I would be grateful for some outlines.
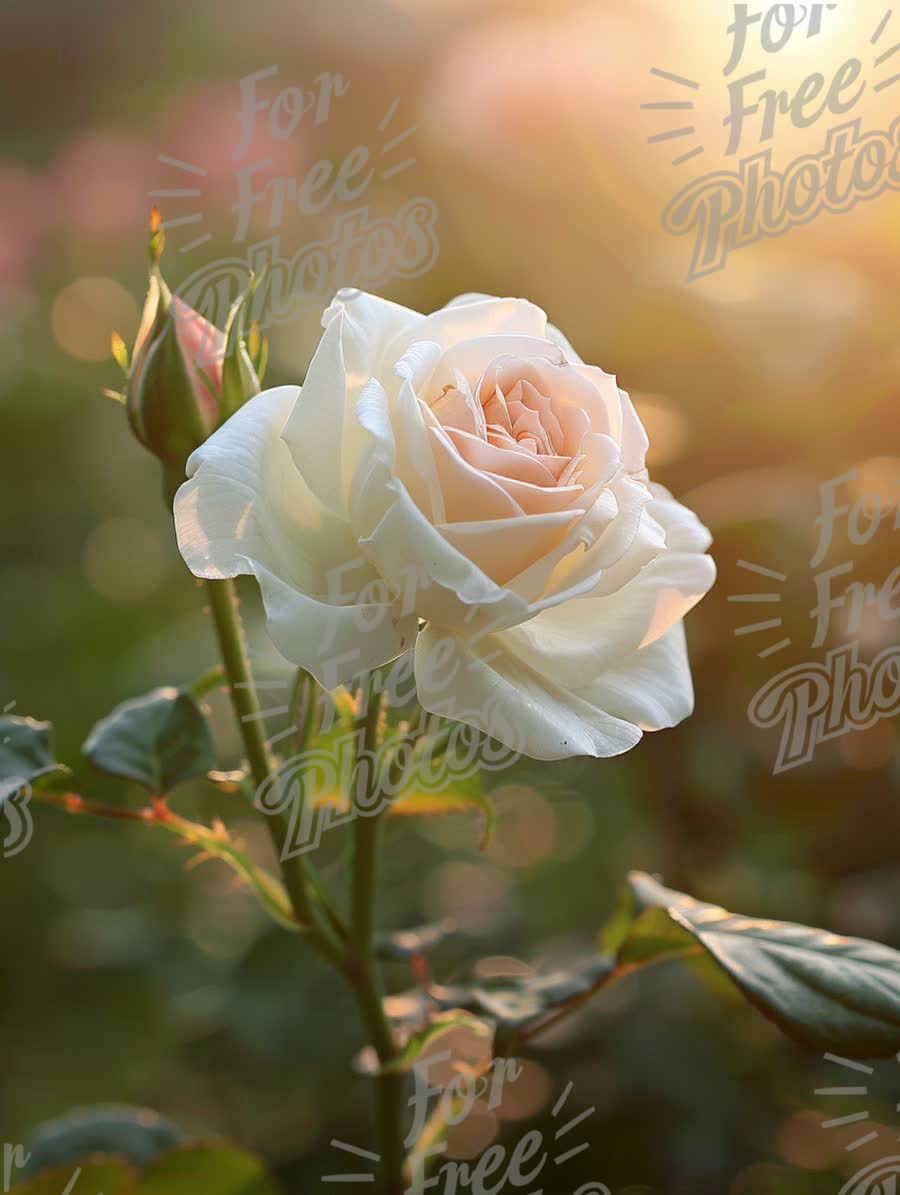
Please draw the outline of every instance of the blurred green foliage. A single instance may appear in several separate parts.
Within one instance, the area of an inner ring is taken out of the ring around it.
[[[156,464],[130,437],[121,408],[98,393],[118,380],[113,362],[101,359],[112,325],[130,340],[144,283],[147,191],[175,182],[156,154],[203,157],[213,242],[200,255],[228,252],[239,78],[277,61],[285,82],[339,69],[351,82],[346,108],[311,140],[292,147],[295,168],[346,152],[398,94],[408,123],[419,118],[416,167],[391,183],[385,209],[416,193],[437,203],[440,259],[426,275],[384,287],[396,300],[429,310],[461,291],[523,294],[544,306],[586,359],[613,371],[637,399],[657,447],[650,468],[713,527],[719,586],[688,620],[697,695],[696,716],[617,761],[520,762],[502,781],[495,843],[481,855],[477,814],[390,825],[380,922],[394,930],[450,915],[461,929],[435,952],[435,975],[451,982],[476,955],[554,962],[590,946],[629,868],[662,874],[669,885],[748,913],[806,922],[900,946],[899,769],[894,723],[824,745],[807,766],[773,777],[774,740],[749,726],[745,709],[759,684],[810,654],[817,483],[868,461],[863,478],[900,478],[897,327],[900,257],[893,196],[737,254],[722,275],[685,287],[685,248],[658,228],[658,212],[673,186],[637,130],[635,82],[657,58],[673,21],[651,4],[594,3],[597,94],[577,73],[527,61],[530,104],[502,98],[518,81],[501,71],[477,139],[460,115],[473,81],[491,73],[477,53],[501,29],[513,40],[527,21],[565,28],[567,6],[316,0],[130,7],[17,2],[6,6],[0,93],[10,114],[0,165],[0,474],[3,478],[0,705],[55,723],[57,756],[75,769],[74,788],[100,799],[123,790],[78,757],[87,730],[118,702],[161,685],[188,685],[213,662],[213,637],[200,592],[180,562]],[[38,809],[33,844],[1,865],[0,1139],[23,1142],[37,1123],[77,1105],[123,1101],[155,1107],[193,1133],[218,1133],[268,1158],[291,1190],[308,1191],[333,1165],[332,1137],[364,1143],[370,1082],[350,1067],[363,1039],[352,1007],[329,973],[265,918],[216,862],[188,871],[172,840],[141,827],[96,823]],[[854,1128],[822,1130],[821,1120],[858,1109],[860,1101],[818,1098],[815,1088],[840,1082],[833,1065],[788,1043],[749,1008],[720,1002],[676,969],[658,969],[614,989],[538,1051],[523,1116],[485,1129],[513,1137],[571,1081],[579,1109],[591,1107],[589,1152],[573,1162],[565,1180],[668,1195],[825,1195],[871,1159],[892,1153],[899,1083],[889,1063],[876,1070],[865,1105],[880,1139],[850,1154]],[[743,612],[726,599],[751,587],[741,559],[786,573],[779,613],[795,646],[775,659],[758,658],[759,641],[734,636]],[[320,306],[273,330],[268,383],[299,379],[312,350]],[[178,791],[178,811],[227,818],[265,858],[266,840],[234,798],[200,784]],[[880,583],[897,561],[897,533],[886,524],[864,549],[836,541],[829,563],[854,560],[854,577]],[[343,840],[337,832],[319,848],[325,880],[339,894],[345,881]],[[222,767],[239,761],[237,739],[223,700],[212,699]],[[274,680],[287,674],[256,626],[251,635],[259,675]],[[392,991],[411,985],[407,965],[388,967]],[[896,629],[879,627],[870,648],[896,641]]]

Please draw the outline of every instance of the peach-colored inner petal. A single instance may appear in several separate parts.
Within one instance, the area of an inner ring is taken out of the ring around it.
[[[465,483],[469,487],[466,495],[449,496],[448,510],[465,510],[469,522],[481,511],[481,518],[503,518],[502,494],[509,501],[508,518],[517,513],[544,515],[578,509],[582,498],[614,469],[617,454],[615,413],[609,411],[609,396],[599,390],[590,377],[553,357],[519,356],[507,344],[476,377],[459,367],[481,355],[456,349],[454,361],[438,368],[434,376],[435,393],[426,401],[445,434],[434,446],[443,490],[456,488]],[[460,466],[454,466],[447,453],[456,453]],[[614,380],[598,372],[603,382]]]

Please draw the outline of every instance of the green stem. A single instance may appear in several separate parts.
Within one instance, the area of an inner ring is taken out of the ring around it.
[[[244,644],[243,633],[238,613],[234,582],[230,580],[205,582],[232,703],[255,787],[258,791],[269,779],[272,766],[265,738],[263,717]],[[281,869],[284,882],[297,920],[307,931],[310,943],[340,971],[346,973],[344,953],[315,919],[306,869],[302,856],[284,858],[289,829],[288,819],[284,813],[273,813],[265,817]]]
[[[356,811],[354,823],[354,851],[350,937],[353,953],[352,976],[357,1002],[379,1062],[383,1066],[393,1060],[397,1051],[393,1033],[383,1007],[383,990],[374,950],[375,902],[380,814],[371,804],[378,785],[374,762],[376,754],[380,699],[374,679],[370,677],[370,695],[357,724],[358,748],[353,794]],[[402,1127],[404,1080],[402,1074],[379,1074],[376,1079],[375,1110],[380,1158],[381,1195],[401,1195],[405,1188],[403,1169],[405,1160]]]
[[[266,817],[296,919],[307,931],[307,939],[351,985],[366,1029],[380,1064],[391,1062],[397,1053],[394,1036],[383,1008],[383,989],[374,954],[374,916],[379,818],[375,811],[369,817],[357,814],[354,824],[355,847],[349,943],[341,940],[335,921],[332,930],[318,922],[316,908],[324,898],[302,856],[283,858],[289,827],[284,814]],[[257,790],[268,781],[272,770],[259,703],[245,649],[232,580],[205,582],[231,696],[253,780]],[[404,1148],[402,1126],[404,1083],[402,1074],[381,1074],[376,1079],[376,1122],[380,1151],[381,1195],[404,1195]],[[381,703],[372,682],[371,696],[359,724],[359,751],[354,777],[354,799],[360,809],[369,811],[377,783],[374,766]]]

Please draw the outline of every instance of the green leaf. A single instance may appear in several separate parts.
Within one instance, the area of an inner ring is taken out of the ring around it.
[[[282,1195],[281,1189],[266,1172],[260,1162],[249,1154],[224,1146],[195,1146],[171,1153],[151,1165],[143,1174],[137,1190],[140,1195],[196,1195],[207,1192],[217,1195]]]
[[[119,1157],[139,1169],[184,1142],[184,1135],[178,1126],[149,1109],[122,1105],[100,1106],[77,1110],[62,1118],[42,1125],[36,1132],[27,1149],[30,1158],[24,1172],[31,1177],[51,1168],[69,1167],[69,1172],[82,1159],[97,1155]]]
[[[31,718],[12,716],[5,716],[0,719],[0,804],[27,785],[53,773],[68,772],[66,768],[55,760],[50,741],[52,726],[50,722],[40,722]]]
[[[488,1041],[493,1037],[491,1026],[484,1021],[462,1010],[455,1010],[436,1014],[427,1026],[411,1034],[402,1050],[392,1062],[380,1068],[379,1073],[385,1074],[410,1071],[424,1051],[448,1035],[464,1030]]]
[[[84,753],[93,765],[103,772],[137,781],[155,795],[164,795],[180,784],[208,774],[216,765],[215,746],[205,717],[194,698],[187,692],[173,688],[161,688],[142,697],[123,703],[94,727],[84,745]]]
[[[27,1161],[22,1170],[23,1181],[12,1188],[12,1195],[129,1195],[194,1195],[197,1191],[220,1195],[283,1195],[256,1158],[220,1142],[187,1144],[185,1135],[175,1124],[146,1109],[121,1106],[103,1106],[76,1112],[41,1128],[25,1152]]]
[[[621,907],[607,931],[603,943],[615,950],[620,971],[665,959],[698,955],[709,965],[723,972],[745,998],[793,1039],[813,1049],[834,1051],[850,1057],[864,1058],[893,1056],[900,1048],[900,953],[885,946],[797,924],[740,916],[667,888],[645,873],[632,873]]]
[[[440,1008],[460,1007],[488,1017],[506,1029],[520,1029],[603,986],[614,975],[614,962],[610,957],[594,955],[568,968],[562,968],[549,972],[527,972],[523,974],[504,975],[494,979],[482,979],[470,985],[454,985],[448,988],[432,987],[428,995]]]

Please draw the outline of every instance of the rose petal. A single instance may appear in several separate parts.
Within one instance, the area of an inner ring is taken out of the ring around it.
[[[616,755],[631,749],[642,738],[640,728],[590,705],[587,701],[557,684],[551,672],[537,673],[505,649],[506,634],[488,635],[475,644],[465,643],[436,627],[426,627],[416,640],[415,667],[418,700],[427,711],[472,725],[512,749],[533,758],[549,760],[581,755],[604,757]]]
[[[487,521],[481,520],[465,523],[442,524],[439,529],[448,541],[492,579],[502,584],[522,571],[531,563],[542,557],[558,543],[574,520],[584,513],[580,508],[564,511]]]
[[[467,463],[443,428],[431,427],[430,445],[441,488],[446,514],[442,521],[460,522],[480,519],[503,519],[523,515],[523,510],[502,483],[502,479],[493,477]]]
[[[464,458],[477,469],[509,476],[535,484],[552,486],[556,483],[553,473],[533,455],[513,449],[503,449],[455,428],[446,428],[447,433]]]
[[[367,441],[355,416],[355,406],[364,385],[373,377],[393,376],[383,366],[384,342],[402,330],[411,331],[423,320],[419,314],[371,295],[358,293],[353,300],[336,299],[323,316],[325,330],[308,369],[299,400],[285,426],[284,437],[304,478],[318,498],[334,513],[346,517],[349,487]]]
[[[688,659],[684,624],[679,622],[655,642],[622,659],[618,665],[608,668],[589,684],[578,690],[580,696],[610,713],[633,723],[648,732],[673,727],[693,713],[694,700],[693,687]]]
[[[428,316],[423,317],[414,330],[408,329],[399,333],[386,346],[387,355],[395,360],[399,359],[413,339],[426,339],[436,341],[446,350],[462,342],[489,335],[517,334],[543,339],[547,318],[540,308],[524,299],[484,297],[462,305],[449,305]]]
[[[284,387],[264,392],[247,403],[188,459],[189,480],[179,489],[174,503],[178,547],[195,576],[216,579],[250,573],[259,579],[271,634],[282,653],[332,687],[365,669],[394,658],[413,643],[417,625],[414,617],[398,615],[383,581],[363,557],[348,527],[320,505],[299,474],[280,433],[297,399],[298,387]]]

